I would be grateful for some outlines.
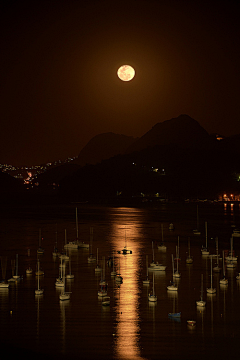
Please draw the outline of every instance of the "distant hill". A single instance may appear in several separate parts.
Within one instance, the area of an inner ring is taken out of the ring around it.
[[[123,153],[125,152],[127,148],[137,140],[137,138],[132,137],[124,135],[116,134],[110,132],[108,133],[104,133],[97,135],[90,140],[87,144],[80,152],[78,157],[75,162],[80,165],[83,166],[87,164],[92,164],[94,165],[101,162],[101,161]]]
[[[139,151],[145,149],[149,147],[160,146],[164,146],[175,145],[185,148],[202,145],[204,143],[209,142],[210,137],[206,130],[202,127],[200,125],[198,122],[187,115],[181,115],[176,118],[173,118],[157,124],[153,126],[151,130],[150,130],[140,138],[132,144],[129,147],[126,151],[126,153],[131,153],[135,151]]]

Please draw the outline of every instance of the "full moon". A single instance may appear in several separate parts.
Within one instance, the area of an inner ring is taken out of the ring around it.
[[[135,70],[129,65],[124,65],[120,67],[117,72],[118,77],[123,81],[128,81],[132,80],[135,75]]]

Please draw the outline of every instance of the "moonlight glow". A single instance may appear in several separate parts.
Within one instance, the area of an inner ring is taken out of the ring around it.
[[[124,65],[120,67],[117,72],[119,78],[123,81],[128,81],[132,80],[135,75],[135,70],[129,65]]]

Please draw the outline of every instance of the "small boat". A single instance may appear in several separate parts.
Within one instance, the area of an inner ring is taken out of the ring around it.
[[[61,257],[61,261],[60,272],[59,277],[56,279],[55,284],[56,287],[62,287],[60,288],[64,287],[63,274],[63,261]]]
[[[132,250],[127,249],[126,233],[126,228],[125,231],[125,244],[124,248],[120,251],[119,249],[118,253],[120,254],[121,253],[125,255],[128,254],[132,254]]]
[[[120,273],[120,259],[119,262],[119,272],[117,273],[115,277],[115,281],[119,284],[121,284],[123,282],[123,278]]]
[[[44,290],[40,288],[40,275],[38,275],[38,287],[35,291],[35,295],[42,295]],[[39,265],[40,267],[39,262],[39,258],[38,261],[38,273],[39,271]]]
[[[235,256],[233,248],[233,237],[231,237],[230,242],[230,251],[227,257],[225,258],[227,262],[237,262],[238,258]]]
[[[174,226],[173,223],[170,223],[169,226],[169,230],[172,231],[174,230]]]
[[[191,327],[194,327],[196,325],[196,321],[194,320],[187,320],[187,324]]]
[[[211,287],[209,288],[207,288],[207,293],[210,294],[215,294],[216,292],[216,288],[213,288],[213,286],[212,281],[213,283],[212,279],[213,281],[212,266],[212,256],[210,257],[211,259]]]
[[[70,292],[65,292],[65,264],[64,262],[63,273],[63,288],[61,294],[59,296],[59,300],[62,301],[69,300],[70,298]]]
[[[108,296],[103,296],[102,301],[102,306],[110,306],[110,297]]]
[[[37,267],[36,265],[37,268],[35,274],[37,276],[43,276],[44,275],[44,271],[40,269],[40,262],[38,258]]]
[[[157,296],[155,294],[155,281],[154,272],[153,274],[153,284],[152,293],[148,295],[148,300],[151,302],[156,302],[157,300]]]
[[[180,278],[181,276],[181,275],[178,270],[179,270],[178,268],[179,258],[180,260],[179,255],[179,246],[180,245],[176,246],[176,257],[175,259],[177,264],[176,269],[177,270],[173,273],[173,277],[176,278]],[[178,237],[178,245],[179,243],[179,235]]]
[[[178,313],[168,313],[168,317],[173,318],[180,318],[181,316],[181,312],[176,312]]]
[[[28,275],[32,274],[32,270],[33,271],[31,267],[29,266],[27,270],[26,268],[26,275]]]
[[[232,236],[235,237],[240,237],[240,230],[236,228],[233,230]]]
[[[167,286],[167,290],[172,291],[178,291],[178,287],[175,285],[174,278],[174,264],[173,253],[172,256],[172,263],[173,277],[173,281],[171,281],[169,286]]]
[[[98,259],[98,247],[97,250],[97,255],[96,264],[95,273],[100,273],[102,270],[99,264]]]
[[[196,301],[196,305],[200,307],[204,307],[206,306],[206,302],[204,301],[203,300],[203,274],[201,274],[201,297],[199,301]]]
[[[201,232],[199,230],[199,221],[198,208],[198,204],[197,207],[197,225],[196,229],[193,230],[194,235],[201,235]]]
[[[44,250],[41,245],[41,239],[42,241],[41,233],[41,229],[39,229],[39,245],[37,250],[37,254],[41,254],[40,255],[44,253]]]
[[[0,282],[0,289],[7,288],[9,288],[9,283],[8,283],[4,281]]]
[[[209,255],[209,252],[207,246],[208,239],[207,238],[207,222],[205,222],[205,247],[202,246],[202,247],[201,251],[202,255]]]

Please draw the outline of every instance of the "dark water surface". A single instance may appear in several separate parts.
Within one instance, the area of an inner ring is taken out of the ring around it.
[[[240,225],[238,204],[230,205],[199,203],[199,220],[202,234],[198,237],[193,235],[192,229],[196,228],[196,204],[188,204],[162,204],[136,208],[130,207],[113,207],[78,204],[79,234],[80,240],[90,243],[90,228],[93,227],[92,253],[96,256],[98,247],[100,260],[114,254],[116,267],[119,268],[124,282],[119,286],[111,275],[112,269],[105,264],[105,273],[111,302],[110,307],[103,307],[98,296],[100,275],[95,273],[96,263],[88,263],[89,250],[81,249],[70,252],[72,272],[75,276],[73,280],[66,280],[66,290],[71,292],[71,300],[64,302],[59,301],[60,290],[55,287],[55,280],[58,276],[60,260],[53,258],[52,253],[57,238],[58,249],[62,250],[64,243],[64,233],[66,228],[68,240],[74,240],[76,235],[75,216],[75,204],[70,205],[9,208],[1,209],[0,228],[0,250],[2,273],[0,279],[12,277],[11,261],[15,260],[18,253],[18,272],[22,276],[21,280],[10,284],[9,289],[0,289],[0,340],[2,347],[11,355],[15,352],[19,355],[25,354],[25,358],[114,359],[207,359],[234,355],[238,347],[240,339],[240,283],[236,279],[238,264],[234,270],[225,272],[229,282],[228,287],[220,287],[219,283],[222,273],[213,273],[213,284],[217,291],[216,295],[208,296],[205,289],[210,286],[210,258],[201,256],[201,248],[205,243],[204,221],[208,222],[208,242],[211,254],[215,254],[215,236],[219,238],[219,254],[225,249],[229,249],[233,223]],[[153,272],[149,272],[150,286],[143,285],[142,281],[146,278],[146,255],[148,255],[148,262],[152,261],[152,241],[154,241],[154,250],[155,260],[168,266],[165,272],[155,273],[155,291],[158,298],[157,303],[151,304],[148,300],[148,294],[152,289]],[[180,240],[180,257],[179,270],[181,277],[178,282],[179,289],[176,294],[168,293],[167,288],[172,278],[172,269],[171,256],[175,255],[178,236]],[[44,254],[39,256],[40,264],[45,274],[40,280],[40,285],[44,290],[43,296],[35,296],[37,281],[35,274],[39,233],[40,228],[43,239],[41,244],[45,250]],[[196,300],[200,300],[201,274],[203,274],[203,298],[207,303],[205,309],[199,310],[196,306]],[[157,247],[161,239],[161,223],[167,248],[165,253],[159,251]],[[190,266],[186,264],[189,237],[194,261]],[[181,311],[182,315],[180,321],[175,321],[168,318],[168,313]],[[117,252],[126,246],[132,250],[132,254],[124,255]],[[238,256],[240,238],[234,238],[234,250]],[[196,326],[190,329],[187,323],[189,319],[196,320]],[[33,274],[26,277],[26,270],[30,264],[33,269]],[[168,228],[170,221],[174,224],[175,230],[171,232]]]

